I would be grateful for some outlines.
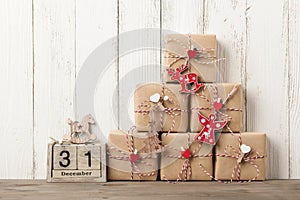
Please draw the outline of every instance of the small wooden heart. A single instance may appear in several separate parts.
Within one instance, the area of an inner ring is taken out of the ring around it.
[[[241,152],[245,154],[250,152],[251,151],[251,147],[244,144],[243,144],[240,146]]]
[[[218,111],[222,109],[223,108],[223,104],[220,102],[214,102],[213,106],[214,106],[215,111]]]
[[[196,56],[196,52],[197,54],[196,50],[188,50],[187,54],[188,52],[188,57],[191,58],[195,58]]]
[[[137,154],[132,153],[131,155],[130,153],[130,160],[131,162],[135,162],[139,160],[139,155]]]
[[[190,158],[191,154],[190,150],[188,149],[187,149],[181,153],[182,157],[186,159]]]
[[[158,93],[156,93],[151,96],[150,97],[150,101],[155,103],[159,102],[160,98],[160,94]]]

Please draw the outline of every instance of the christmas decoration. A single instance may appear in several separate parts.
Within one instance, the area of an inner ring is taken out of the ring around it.
[[[217,121],[216,116],[215,114],[211,114],[210,113],[209,118],[207,118],[199,112],[198,114],[199,120],[200,123],[204,126],[202,130],[200,131],[199,135],[195,137],[195,139],[203,142],[209,144],[214,145],[215,143],[215,130],[221,130],[227,123],[227,121]]]

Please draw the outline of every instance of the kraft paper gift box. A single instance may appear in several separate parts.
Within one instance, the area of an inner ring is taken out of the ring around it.
[[[108,159],[108,180],[141,180],[156,181],[158,174],[158,164],[157,149],[159,149],[158,139],[156,135],[149,136],[149,133],[135,133],[134,135],[130,135],[125,131],[119,130],[115,130],[110,132],[108,139],[107,149]]]
[[[232,135],[233,134],[221,134],[221,135],[215,147],[215,178],[221,180],[254,180],[265,180],[266,168],[266,133],[249,132],[245,132],[240,134],[236,133]],[[238,178],[238,171],[240,171],[240,178]],[[240,137],[241,140],[239,140],[239,135]]]
[[[174,69],[181,67],[185,62],[188,57],[189,57],[190,66],[188,70],[185,70],[182,74],[192,73],[196,73],[199,78],[198,82],[215,82],[217,77],[217,71],[216,67],[217,57],[216,59],[217,46],[216,35],[200,35],[194,34],[190,35],[186,34],[170,34],[166,36],[164,44],[164,61],[163,61],[165,69],[170,68]],[[164,78],[165,82],[177,82],[173,80],[172,81],[170,76],[166,69],[164,72]]]
[[[146,84],[138,85],[134,93],[135,125],[138,131],[147,131],[151,129],[151,122],[156,124],[157,131],[170,132],[186,132],[188,127],[188,95],[179,93],[180,88],[181,89],[180,85],[176,84],[166,84],[164,85],[156,83],[150,83]],[[153,115],[149,112],[154,108]]]
[[[239,132],[243,131],[243,115],[242,111],[243,103],[243,93],[241,84],[227,83],[216,83],[214,84],[207,84],[199,90],[196,94],[191,96],[191,119],[190,124],[191,132],[198,132],[202,130],[203,126],[199,121],[198,116],[199,112],[208,118],[211,113],[216,113],[217,118],[224,120],[229,121],[225,127],[220,131],[225,132]],[[230,127],[231,131],[227,128]]]
[[[162,136],[162,140],[163,150],[161,156],[161,167],[160,174],[161,180],[177,180],[180,173],[181,180],[211,180],[210,176],[205,173],[203,169],[207,171],[211,175],[213,172],[212,147],[204,146],[200,146],[198,141],[194,141],[194,137],[198,134],[196,133],[192,133],[191,132],[189,136],[188,133],[182,134],[171,133],[169,134],[164,133]],[[182,170],[185,164],[190,165],[187,169],[187,171]],[[202,168],[200,167],[200,163],[204,167]],[[188,146],[189,146],[189,150],[187,151]]]

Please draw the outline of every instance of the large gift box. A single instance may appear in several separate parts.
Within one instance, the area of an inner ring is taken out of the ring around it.
[[[184,75],[188,73],[193,73],[197,74],[200,82],[215,82],[217,76],[216,61],[217,63],[216,55],[217,43],[215,35],[200,35],[192,34],[194,35],[174,34],[170,34],[166,36],[164,47],[164,65],[166,69],[164,73],[164,78],[165,82],[177,82],[171,79],[170,72],[167,71],[168,68],[173,69],[175,73],[177,68],[182,70],[182,65],[185,65],[187,59],[189,62],[189,68],[179,73]]]
[[[161,156],[161,167],[160,174],[161,180],[184,180],[211,180],[210,176],[206,173],[212,174],[213,170],[212,154],[212,150],[206,148],[207,146],[202,149],[202,145],[198,141],[194,141],[194,137],[198,134],[196,133],[188,133],[180,134],[172,133],[168,134],[164,133],[162,136],[162,140],[163,150]],[[201,163],[202,167],[199,167]]]
[[[265,180],[266,168],[266,133],[248,132],[243,133],[229,134],[221,134],[221,135],[215,147],[215,178],[219,180],[243,180],[247,181],[254,180]]]
[[[171,132],[186,132],[188,127],[188,98],[186,94],[179,93],[180,85],[174,84],[165,84],[165,85],[153,83],[138,85],[134,93],[135,125],[139,131],[147,131],[151,130],[151,123],[155,123],[158,130],[156,131]]]
[[[124,131],[119,130],[115,130],[110,132],[108,139],[107,151],[108,157],[108,180],[149,180],[156,181],[158,174],[158,158],[157,153],[160,149],[160,145],[158,141],[157,135],[150,135],[150,133],[144,133],[140,132],[133,134],[128,133]]]
[[[199,119],[199,113],[204,116],[208,119],[211,113],[216,115],[216,120],[223,121],[228,121],[227,125],[220,131],[225,132],[238,132],[243,131],[243,115],[242,111],[243,103],[243,93],[242,88],[240,84],[226,83],[214,83],[212,84],[207,84],[199,90],[196,94],[191,96],[191,119],[190,124],[191,132],[198,132],[202,130],[204,126]]]

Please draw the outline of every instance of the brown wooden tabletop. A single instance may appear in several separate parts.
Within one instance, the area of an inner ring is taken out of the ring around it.
[[[96,183],[48,183],[44,180],[0,180],[0,199],[28,199],[32,200],[39,199],[71,200],[78,199],[183,199],[220,199],[224,200],[229,199],[256,200],[265,199],[295,199],[300,200],[300,180],[273,180],[261,182],[256,182],[240,184],[235,183],[231,184],[225,184],[214,182],[188,182],[176,184],[169,184],[165,182],[118,182]]]

